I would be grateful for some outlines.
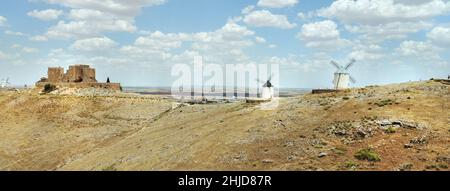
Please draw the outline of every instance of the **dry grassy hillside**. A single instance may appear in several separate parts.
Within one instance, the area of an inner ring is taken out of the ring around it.
[[[325,94],[309,94],[292,98],[282,98],[280,105],[276,110],[264,111],[251,104],[239,103],[183,106],[163,99],[143,97],[88,97],[40,95],[30,92],[0,92],[0,169],[5,170],[449,170],[450,160],[450,122],[449,85],[440,82],[428,81],[349,90],[345,92]]]

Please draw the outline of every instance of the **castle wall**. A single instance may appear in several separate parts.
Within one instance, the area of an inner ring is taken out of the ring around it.
[[[88,82],[97,82],[96,77],[95,79],[96,73],[95,69],[91,68],[88,68],[83,71],[84,75],[83,81]]]

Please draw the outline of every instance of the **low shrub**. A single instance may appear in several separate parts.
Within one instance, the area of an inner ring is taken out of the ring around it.
[[[43,93],[44,92],[45,93],[49,93],[55,90],[56,90],[56,86],[52,84],[46,84],[44,87]]]
[[[381,161],[381,158],[373,149],[369,148],[359,150],[354,156],[356,156],[354,157],[360,160],[365,160],[374,162]]]

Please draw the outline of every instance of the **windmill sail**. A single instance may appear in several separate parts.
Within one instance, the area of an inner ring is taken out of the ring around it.
[[[347,70],[352,66],[353,66],[353,64],[357,61],[354,59],[352,59],[351,62],[346,65],[344,69]]]
[[[330,63],[335,66],[338,70],[342,69],[342,68],[339,64],[334,61],[331,61]]]

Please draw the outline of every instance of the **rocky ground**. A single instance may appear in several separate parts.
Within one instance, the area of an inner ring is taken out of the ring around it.
[[[449,86],[447,82],[428,81],[382,86],[375,86],[327,94],[310,94],[280,99],[280,106],[274,110],[262,110],[256,105],[243,102],[199,105],[180,104],[157,96],[142,96],[101,92],[101,96],[91,90],[40,95],[33,91],[0,91],[0,170],[7,170],[441,170],[448,171],[450,163],[450,102]]]

